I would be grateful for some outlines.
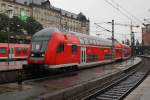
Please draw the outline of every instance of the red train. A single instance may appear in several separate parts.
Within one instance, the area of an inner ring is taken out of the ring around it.
[[[11,44],[5,43],[0,43],[0,60],[7,60],[9,58],[11,60],[26,60],[29,55],[30,47],[30,45],[28,44],[15,44],[9,43]],[[9,50],[8,48],[9,46]]]
[[[54,68],[75,67],[79,68],[86,67],[93,65],[95,65],[105,63],[112,62],[112,41],[99,38],[96,37],[83,34],[71,32],[69,33],[61,32],[57,29],[53,28],[47,28],[38,32],[34,35],[32,39],[32,43],[30,55],[28,58],[28,65],[32,65],[36,67],[36,68],[41,65],[46,67],[47,68]],[[121,44],[117,42],[115,42],[114,50],[114,54],[113,55],[114,59],[113,61],[130,58],[129,57],[131,56],[131,50],[129,46]],[[36,65],[37,65],[39,66],[35,66]]]

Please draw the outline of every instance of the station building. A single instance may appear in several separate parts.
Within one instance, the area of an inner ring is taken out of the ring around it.
[[[51,4],[49,0],[0,0],[0,13],[3,13],[10,14],[6,12],[11,9],[13,16],[22,16],[31,17],[33,18],[42,24],[44,28],[49,27],[55,27],[61,30],[65,30],[69,31],[78,32],[85,34],[89,34],[89,28],[90,22],[88,18],[80,12],[81,13],[77,14],[64,10],[60,8],[55,7]]]
[[[146,46],[150,46],[150,24],[146,24],[145,27],[142,28],[142,40],[144,45]]]

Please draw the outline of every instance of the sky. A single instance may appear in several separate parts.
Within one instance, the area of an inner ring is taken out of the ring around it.
[[[150,0],[50,0],[51,4],[56,7],[72,12],[77,14],[81,12],[86,15],[86,17],[90,19],[90,35],[93,35],[100,34],[99,37],[105,38],[109,38],[111,37],[111,33],[104,31],[93,23],[101,23],[98,25],[100,25],[106,28],[107,29],[111,30],[111,24],[104,24],[104,22],[110,22],[113,20],[117,23],[126,24],[130,25],[132,19],[132,24],[134,25],[138,25],[142,26],[142,23],[145,21],[142,19],[150,19],[150,13],[149,9],[150,9],[149,3],[150,5]],[[130,26],[121,26],[115,25],[115,38],[121,42],[122,40],[129,39],[130,41]],[[138,28],[133,27],[133,31],[136,32],[135,35],[135,39],[138,39],[140,42],[142,37],[141,34],[141,28],[142,27]],[[110,4],[109,5],[106,1],[113,3],[113,1],[120,5],[115,5],[113,4],[116,8],[117,9],[113,8]],[[121,7],[125,9],[128,13],[121,9]],[[123,12],[123,14],[120,13],[119,11]],[[123,15],[124,13],[126,16]],[[118,9],[120,10],[117,10]],[[127,16],[129,17],[126,17]]]

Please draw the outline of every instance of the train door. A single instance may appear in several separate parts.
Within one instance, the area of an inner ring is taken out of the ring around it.
[[[14,48],[10,47],[9,50],[9,56],[10,60],[12,58],[14,58]]]
[[[81,47],[81,56],[80,54],[81,58],[80,56],[81,59],[80,60],[81,64],[85,64],[86,62],[86,48],[85,47]]]

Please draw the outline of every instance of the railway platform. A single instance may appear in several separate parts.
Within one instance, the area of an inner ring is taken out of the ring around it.
[[[7,84],[0,85],[0,99],[5,100],[12,100],[12,98],[15,100],[31,100],[35,99],[44,100],[67,100],[67,98],[71,97],[78,93],[80,93],[87,90],[91,88],[96,88],[96,87],[98,84],[102,86],[108,81],[111,80],[115,79],[118,76],[122,74],[122,72],[126,71],[132,68],[141,62],[141,58],[136,57],[138,58],[128,60],[120,63],[114,64],[105,65],[98,67],[93,68],[91,69],[81,70],[81,71],[77,73],[72,75],[59,78],[55,78],[53,79],[46,77],[48,78],[41,79],[37,79],[23,82],[22,85],[19,85],[15,83]]]
[[[150,100],[150,76],[148,76],[145,81],[141,84],[132,92],[130,92],[132,93],[128,95],[125,100]]]
[[[22,69],[22,65],[28,63],[25,61],[10,61],[8,65],[8,62],[4,61],[2,62],[0,62],[0,72],[3,71],[9,71],[13,70]]]
[[[150,100],[150,74],[136,89],[127,96],[125,100]],[[148,57],[150,60],[150,56],[146,56],[144,55],[141,57]],[[149,66],[150,68],[150,65]]]

